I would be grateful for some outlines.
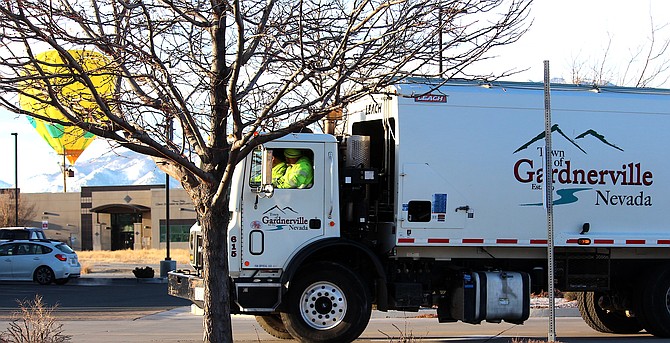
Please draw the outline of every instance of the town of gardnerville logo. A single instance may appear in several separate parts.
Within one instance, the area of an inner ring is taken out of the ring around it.
[[[557,197],[554,201],[553,205],[559,205],[575,203],[579,200],[575,193],[588,190],[595,189],[596,198],[595,205],[638,206],[652,206],[652,197],[645,193],[645,188],[631,192],[624,193],[619,186],[635,186],[650,187],[653,182],[653,173],[649,170],[644,170],[641,161],[627,161],[619,167],[609,168],[587,168],[574,164],[566,154],[565,150],[551,150],[554,165],[552,169],[552,179]],[[542,166],[544,159],[539,163],[530,158],[521,158],[515,162],[513,170],[515,179],[522,184],[530,184],[532,190],[541,190],[544,182],[543,178],[544,174]],[[588,153],[575,141],[589,137],[595,138],[599,142],[611,148],[623,152],[623,149],[607,140],[604,136],[591,128],[571,139],[556,124],[551,127],[551,132],[557,133],[584,154]],[[546,137],[543,131],[513,152],[514,154],[527,149],[536,142]],[[544,158],[544,147],[536,147],[540,158]],[[557,188],[562,185],[579,185],[583,187],[567,188]],[[527,203],[520,206],[542,206],[542,203]],[[614,190],[602,188],[618,187]],[[585,184],[592,187],[584,187]]]
[[[282,230],[286,228],[290,230],[308,230],[308,221],[304,216],[300,216],[299,213],[290,207],[285,207],[281,208],[276,205],[263,213],[263,217],[261,219],[262,223],[269,226],[274,226],[274,229],[268,229],[268,231],[273,231]]]

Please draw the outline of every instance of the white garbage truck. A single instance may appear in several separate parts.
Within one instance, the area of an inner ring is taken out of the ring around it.
[[[553,227],[555,288],[578,293],[578,307],[586,323],[597,331],[624,334],[645,330],[656,337],[670,337],[670,220],[664,216],[670,213],[670,90],[554,84],[551,88],[552,151],[545,151],[543,84],[454,80],[438,86],[430,81],[408,80],[345,107],[337,126],[338,134],[291,134],[261,146],[236,167],[231,193],[228,251],[232,313],[253,314],[265,330],[276,337],[311,342],[342,342],[355,340],[366,328],[372,309],[414,311],[424,307],[436,308],[438,322],[500,322],[523,323],[530,315],[530,294],[548,290],[548,231],[543,178],[550,174],[553,181]],[[286,149],[297,149],[313,163],[313,182],[298,189],[277,188],[271,184],[272,155],[280,157]],[[190,235],[195,272],[177,271],[169,274],[169,293],[203,303],[199,230]],[[546,171],[546,154],[552,154],[550,172]]]

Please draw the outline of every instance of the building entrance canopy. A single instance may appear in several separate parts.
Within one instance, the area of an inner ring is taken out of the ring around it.
[[[102,205],[90,209],[90,212],[99,213],[119,214],[122,213],[141,213],[150,212],[151,208],[142,205],[132,204],[105,204],[107,205]]]

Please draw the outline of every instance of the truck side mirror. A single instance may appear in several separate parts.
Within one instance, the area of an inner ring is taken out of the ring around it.
[[[258,194],[264,194],[266,198],[272,197],[274,190],[272,183],[273,154],[273,151],[270,149],[262,149],[261,160],[261,184],[258,190]]]
[[[262,152],[261,176],[261,188],[265,188],[264,186],[272,184],[272,169],[273,153],[271,149],[263,149]]]

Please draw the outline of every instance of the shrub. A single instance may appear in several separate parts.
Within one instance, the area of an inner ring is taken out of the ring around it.
[[[49,307],[44,304],[41,296],[36,295],[33,301],[19,301],[20,310],[14,313],[8,329],[0,333],[0,342],[5,343],[57,343],[68,342],[71,340],[71,336],[63,334],[62,325],[58,323],[52,313],[56,307]]]
[[[153,278],[154,276],[154,272],[153,268],[147,266],[143,268],[137,267],[133,270],[133,274],[138,278]]]
[[[565,292],[564,291],[563,296],[566,301],[572,301],[577,300],[577,299],[579,292]]]

